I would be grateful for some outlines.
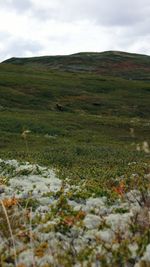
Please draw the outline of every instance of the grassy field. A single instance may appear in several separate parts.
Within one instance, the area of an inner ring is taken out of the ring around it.
[[[148,81],[149,77],[150,61],[148,56],[143,56],[139,55],[115,52],[106,52],[104,53],[83,53],[70,56],[60,57],[48,57],[25,59],[12,59],[0,64],[0,151],[1,157],[8,158],[16,158],[22,160],[30,160],[46,165],[54,166],[61,170],[61,174],[72,176],[75,179],[94,179],[98,180],[103,177],[108,178],[124,174],[128,168],[128,163],[134,161],[143,162],[149,162],[149,153],[145,153],[142,148],[143,141],[150,143],[150,86]],[[24,130],[32,131],[25,140],[22,136]],[[103,67],[103,72],[97,70]],[[136,150],[140,145],[141,151]],[[138,72],[139,76],[135,79]]]

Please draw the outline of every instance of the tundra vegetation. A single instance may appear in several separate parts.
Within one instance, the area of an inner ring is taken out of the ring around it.
[[[13,58],[0,64],[0,193],[0,254],[1,266],[15,266],[19,267],[38,266],[44,267],[51,266],[86,266],[146,267],[150,265],[150,140],[150,58],[146,56],[119,52],[106,52],[102,53],[81,53],[69,56],[45,57],[23,59]]]

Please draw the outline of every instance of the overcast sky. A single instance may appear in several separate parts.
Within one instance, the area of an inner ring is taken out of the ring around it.
[[[0,0],[0,61],[14,56],[19,57],[45,55],[68,54],[84,51],[95,51],[99,52],[107,50],[119,50],[146,54],[150,54],[150,0]]]

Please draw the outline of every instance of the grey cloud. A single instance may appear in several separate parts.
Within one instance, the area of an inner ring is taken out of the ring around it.
[[[0,5],[1,7],[6,9],[7,10],[13,10],[17,12],[26,12],[28,10],[32,10],[33,7],[32,2],[31,0],[0,0]]]
[[[128,38],[140,36],[150,35],[149,27],[150,23],[150,0],[78,0],[74,1],[68,0],[63,0],[63,6],[59,0],[58,0],[60,4],[59,10],[54,10],[53,15],[57,19],[61,19],[64,21],[68,20],[69,21],[78,21],[87,20],[96,25],[106,27],[108,30],[109,28],[113,30],[112,27],[122,29],[123,34],[122,35],[122,39],[124,34],[128,36]]]
[[[0,31],[0,43],[1,45],[1,40],[5,40],[10,37],[10,34],[6,32],[2,31]]]
[[[28,56],[29,52],[31,54],[36,54],[40,51],[42,50],[43,46],[39,43],[35,41],[32,41],[24,39],[19,39],[15,38],[15,40],[12,36],[8,36],[10,37],[7,37],[7,43],[5,39],[5,47],[1,49],[2,60],[7,58],[14,57],[23,57]],[[0,36],[1,38],[1,33]]]
[[[18,12],[25,12],[29,11],[37,20],[46,20],[53,19],[61,21],[71,22],[75,21],[88,20],[99,25],[109,26],[124,26],[133,25],[139,22],[145,21],[150,14],[150,1],[148,0],[86,0],[45,0],[44,4],[41,3],[40,5],[36,4],[36,0],[0,0],[0,5],[8,9],[12,9]],[[53,2],[54,1],[57,3],[53,7],[48,4]]]
[[[32,9],[32,13],[36,16],[37,14],[37,19],[46,19],[46,20],[51,18],[64,21],[79,21],[85,19],[89,20],[92,22],[103,25],[110,25],[116,26],[118,25],[123,26],[136,24],[138,22],[146,19],[147,16],[149,16],[150,8],[150,2],[146,0],[131,0],[133,1],[125,0],[79,0],[54,0],[59,4],[54,8],[46,7],[42,7],[38,8],[33,5]]]
[[[0,32],[0,37],[3,42],[2,45],[0,41],[0,50],[2,57],[19,56],[25,56],[29,53],[36,55],[42,51],[50,51],[50,43],[52,50],[55,47],[64,51],[70,47],[71,52],[74,48],[81,50],[85,50],[86,47],[90,50],[96,47],[97,50],[106,47],[106,49],[132,50],[136,47],[136,51],[149,51],[148,47],[150,38],[149,26],[150,24],[150,0],[41,0],[41,2],[38,0],[0,0],[0,7],[4,12],[11,11],[16,12],[16,17],[20,14],[24,17],[28,18],[25,23],[31,28],[30,35],[26,32],[25,39],[19,39],[19,33],[17,30],[17,37],[13,37],[13,29],[10,30],[11,34]],[[34,39],[33,43],[29,38],[32,37],[32,31],[35,29]],[[92,36],[97,41],[91,41]],[[53,25],[57,25],[56,28],[52,29]],[[42,47],[39,41],[35,41],[41,39]],[[44,36],[40,31],[44,30]],[[74,45],[76,43],[79,48]]]
[[[36,18],[38,20],[44,21],[47,20],[45,21],[52,19],[57,19],[59,18],[55,15],[55,11],[57,13],[56,11],[51,8],[46,9],[44,8],[34,8],[31,10],[30,8],[31,14],[32,16],[33,14],[34,18]]]
[[[34,53],[40,51],[42,48],[42,46],[38,43],[34,41],[26,40],[16,40],[16,39],[10,43],[9,48],[10,48],[9,50],[13,52],[14,55],[14,51],[16,56],[22,56],[24,55],[24,51],[30,52]]]

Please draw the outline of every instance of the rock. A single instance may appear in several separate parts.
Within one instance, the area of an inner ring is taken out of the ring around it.
[[[91,214],[90,214],[86,215],[86,216],[84,220],[84,225],[89,229],[91,229],[98,228],[101,223],[101,218],[99,216]]]
[[[102,215],[107,214],[108,209],[107,208],[105,205],[105,201],[107,201],[103,198],[89,198],[86,202],[86,206],[85,211],[87,212],[94,211],[94,213],[96,213],[98,215]]]
[[[96,236],[101,240],[108,243],[111,243],[115,236],[112,230],[110,229],[106,229],[108,230],[101,230],[98,232],[97,232]]]
[[[127,213],[123,214],[111,214],[106,217],[106,223],[110,226],[113,231],[117,231],[118,229],[124,232],[128,230],[129,225],[131,216],[132,216],[132,213]]]

